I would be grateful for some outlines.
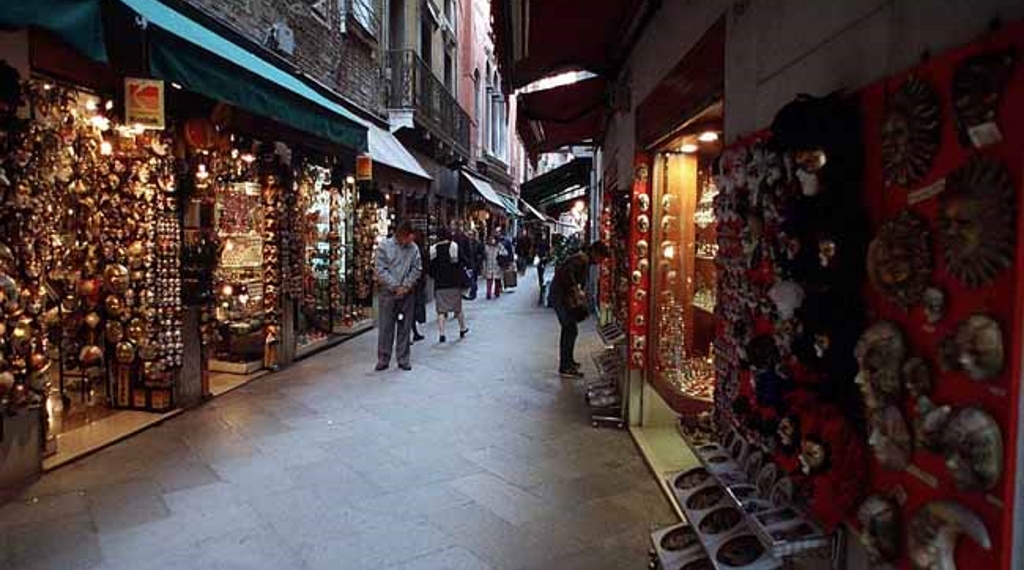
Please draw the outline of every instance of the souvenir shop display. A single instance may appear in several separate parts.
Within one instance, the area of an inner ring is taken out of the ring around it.
[[[342,291],[345,280],[345,268],[351,252],[352,230],[354,219],[354,194],[330,169],[308,163],[302,166],[296,181],[295,240],[299,245],[297,269],[299,282],[295,294],[299,301],[296,323],[297,343],[299,349],[314,345],[333,334],[335,323],[341,323],[345,312]]]
[[[855,112],[836,97],[818,99],[805,96],[786,106],[777,116],[771,134],[743,142],[723,152],[716,175],[717,263],[719,267],[716,300],[717,325],[727,332],[715,338],[716,412],[720,426],[738,426],[733,437],[751,449],[753,481],[764,499],[786,502],[806,513],[806,525],[820,529],[823,537],[856,512],[863,496],[867,442],[857,429],[863,409],[847,405],[857,394],[855,349],[863,316],[858,284],[863,282],[862,264],[866,250],[856,173],[860,167]],[[860,383],[884,402],[900,384],[899,362],[891,363],[872,340],[859,345],[874,375],[861,374]],[[902,443],[904,432],[893,430],[888,412],[880,419],[877,441]],[[905,258],[903,245],[875,246],[878,259]],[[907,279],[901,266],[899,275],[889,281]]]
[[[203,346],[212,371],[246,374],[262,368],[275,368],[278,363],[283,288],[290,287],[294,254],[292,244],[283,239],[281,194],[292,178],[284,162],[291,158],[285,145],[256,142],[222,132],[203,119],[193,119],[185,123],[185,137],[188,144],[188,205],[185,213],[184,278],[198,287],[188,295],[202,307],[201,324]]]
[[[638,239],[635,244],[634,284],[644,284],[651,292],[643,299],[650,304],[646,338],[651,343],[650,362],[651,383],[676,410],[691,413],[709,409],[713,399],[714,359],[711,343],[714,336],[717,288],[714,254],[717,250],[715,200],[719,190],[712,176],[710,154],[670,152],[655,157],[654,175],[650,185],[653,196],[640,205],[647,208],[636,216]]]
[[[631,206],[629,210],[629,246],[627,254],[629,258],[629,306],[627,322],[631,341],[628,347],[628,364],[630,369],[644,369],[647,364],[646,341],[650,319],[649,306],[650,275],[642,273],[638,268],[640,260],[649,260],[650,226],[650,217],[653,211],[651,194],[650,159],[643,153],[636,156],[631,191]]]
[[[28,109],[27,119],[4,116],[2,182],[6,189],[3,204],[2,292],[8,319],[2,379],[5,405],[15,407],[45,398],[51,377],[56,379],[66,407],[72,382],[79,386],[82,404],[166,411],[173,406],[174,390],[183,355],[180,268],[180,231],[177,218],[176,175],[166,134],[119,125],[110,113],[114,105],[93,94],[39,80],[27,80],[14,89]]]
[[[341,323],[335,325],[335,332],[348,333],[356,332],[373,325],[371,311],[376,282],[374,265],[377,246],[388,236],[390,229],[390,221],[387,207],[371,200],[364,200],[355,205],[355,223],[351,230],[351,257],[344,262],[342,267],[343,283],[340,289],[341,297],[337,299],[338,305],[341,309]],[[355,188],[350,188],[350,192],[355,192]]]

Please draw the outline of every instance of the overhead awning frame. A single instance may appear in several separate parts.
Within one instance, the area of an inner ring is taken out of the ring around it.
[[[20,29],[33,26],[52,32],[76,49],[79,53],[92,60],[105,63],[108,59],[105,42],[100,0],[36,0],[19,2],[5,2],[0,14],[0,28]]]
[[[483,199],[494,205],[504,209],[506,207],[498,194],[493,188],[490,183],[466,171],[462,171],[463,176]]]
[[[368,143],[369,153],[374,163],[379,163],[389,167],[429,181],[433,179],[417,160],[391,132],[371,124],[366,124],[368,131]]]
[[[356,116],[343,106],[329,99],[296,77],[182,14],[156,0],[119,0],[140,16],[151,31],[148,35],[150,72],[155,77],[180,84],[212,99],[228,102],[246,110],[360,151],[367,150],[367,129]],[[240,81],[240,75],[249,80]]]

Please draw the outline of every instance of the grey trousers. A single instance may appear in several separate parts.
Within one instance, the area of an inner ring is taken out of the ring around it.
[[[378,365],[389,365],[391,360],[392,352],[396,345],[397,335],[397,350],[396,359],[399,365],[405,366],[410,364],[410,337],[414,318],[415,296],[411,293],[399,299],[389,293],[382,293],[378,300]],[[397,320],[400,314],[404,315],[402,321]]]

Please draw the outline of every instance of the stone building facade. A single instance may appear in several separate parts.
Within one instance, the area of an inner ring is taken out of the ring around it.
[[[381,0],[180,0],[209,15],[254,42],[268,47],[277,44],[275,51],[304,74],[331,89],[367,112],[381,114],[383,107],[381,80]],[[292,53],[288,53],[288,43],[294,43]]]

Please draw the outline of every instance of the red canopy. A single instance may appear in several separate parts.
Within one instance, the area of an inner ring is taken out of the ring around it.
[[[602,77],[593,77],[576,83],[519,95],[518,120],[518,131],[528,152],[533,157],[541,153],[551,151],[567,145],[589,142],[600,138],[604,132],[608,111],[608,81]]]
[[[631,44],[637,36],[654,3],[650,0],[522,0],[515,2],[508,0],[493,0],[492,5],[496,43],[507,88],[513,90],[523,87],[537,80],[564,71],[583,69],[607,77],[614,77],[623,61]]]

